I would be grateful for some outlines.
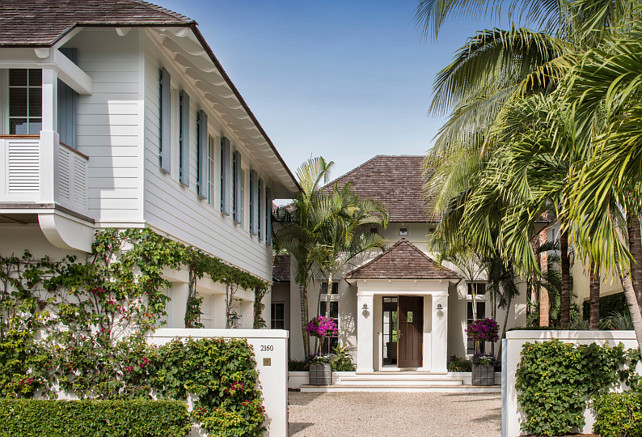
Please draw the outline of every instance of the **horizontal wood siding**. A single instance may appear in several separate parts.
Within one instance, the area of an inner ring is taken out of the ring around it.
[[[234,138],[223,126],[220,119],[208,111],[208,133],[215,138],[216,149],[215,153],[216,171],[214,182],[216,196],[211,205],[207,199],[200,199],[196,192],[197,156],[196,114],[199,109],[208,109],[201,105],[201,96],[192,88],[177,68],[167,61],[160,62],[155,48],[147,47],[145,61],[145,169],[144,220],[152,227],[199,248],[266,280],[271,280],[271,247],[251,236],[247,228],[247,223],[235,224],[232,215],[224,215],[219,211],[220,169],[220,140],[222,135],[229,137],[234,148]],[[159,163],[159,71],[160,67],[166,67],[171,76],[172,92],[171,172],[167,173],[161,171]],[[190,113],[189,186],[180,185],[178,174],[178,92],[182,88],[190,95]],[[248,161],[244,155],[243,160]]]
[[[112,30],[84,30],[67,45],[78,48],[78,64],[93,80],[92,95],[78,97],[77,137],[78,150],[90,157],[88,164],[88,201],[89,215],[98,222],[121,223],[138,222],[142,220],[142,109],[141,94],[139,90],[139,60],[138,31],[133,31],[121,38]]]

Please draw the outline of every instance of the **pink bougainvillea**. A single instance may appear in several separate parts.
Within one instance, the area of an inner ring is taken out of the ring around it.
[[[472,323],[466,331],[469,339],[474,340],[485,342],[496,342],[499,338],[499,326],[495,320],[491,318],[487,318],[483,319],[479,319]]]
[[[315,337],[322,338],[336,336],[338,332],[337,330],[337,326],[333,319],[323,316],[318,316],[310,320],[305,330],[311,335]]]

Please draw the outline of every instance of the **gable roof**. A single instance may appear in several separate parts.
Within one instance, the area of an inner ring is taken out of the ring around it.
[[[195,24],[194,20],[164,8],[141,0],[0,0],[0,46],[49,46],[53,44],[74,28],[80,26],[185,26]]]
[[[460,275],[444,267],[439,268],[436,262],[414,245],[404,238],[397,242],[378,256],[344,276],[347,279],[461,279]]]
[[[273,264],[273,282],[290,282],[290,254],[281,254],[276,257]]]
[[[341,189],[347,182],[351,184],[354,191],[359,196],[376,200],[384,204],[390,210],[390,223],[408,223],[439,222],[439,217],[428,212],[429,199],[424,194],[423,188],[425,181],[423,168],[424,156],[402,156],[378,155],[338,178],[325,187],[330,189],[336,182]]]

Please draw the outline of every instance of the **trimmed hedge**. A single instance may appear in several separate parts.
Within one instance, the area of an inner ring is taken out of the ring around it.
[[[87,400],[70,401],[19,399],[0,399],[0,437],[18,436],[49,437],[96,437],[100,436],[119,437],[182,437],[187,436],[191,428],[190,420],[186,404],[180,401],[124,400],[105,401]]]
[[[642,394],[631,392],[623,393],[610,393],[599,398],[595,403],[596,419],[593,429],[593,431],[603,437],[629,437],[642,436]]]

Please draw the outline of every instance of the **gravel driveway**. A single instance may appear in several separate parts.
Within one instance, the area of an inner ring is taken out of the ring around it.
[[[327,437],[414,436],[490,437],[501,436],[501,394],[415,393],[311,393],[289,392],[289,436]]]

